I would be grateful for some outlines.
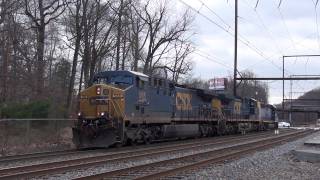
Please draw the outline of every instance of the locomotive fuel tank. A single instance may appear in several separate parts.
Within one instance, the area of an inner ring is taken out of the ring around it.
[[[80,97],[78,119],[76,126],[73,129],[73,140],[75,144],[78,148],[97,147],[107,147],[119,141],[123,138],[123,128],[124,106],[124,92],[120,89],[109,85],[103,84],[96,84],[80,92]]]

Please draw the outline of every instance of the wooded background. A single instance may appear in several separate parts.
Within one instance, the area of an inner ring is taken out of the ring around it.
[[[108,70],[128,70],[139,71],[149,75],[165,77],[175,82],[194,84],[201,79],[189,77],[193,65],[190,54],[195,51],[195,46],[192,40],[195,34],[193,25],[194,15],[187,9],[177,11],[170,1],[143,0],[0,0],[0,102],[1,116],[5,118],[12,117],[20,118],[37,117],[68,117],[76,111],[77,93],[92,84],[93,77],[96,72]],[[262,86],[264,97],[263,101],[267,101],[267,88]],[[243,90],[246,96],[258,95],[252,90],[253,94]],[[252,87],[258,87],[257,82],[251,83]],[[240,89],[240,95],[244,95]],[[188,81],[182,82],[185,78]]]

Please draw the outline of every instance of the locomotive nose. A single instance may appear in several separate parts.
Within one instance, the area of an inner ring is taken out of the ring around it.
[[[122,137],[118,130],[123,124],[122,120],[124,116],[124,91],[110,85],[102,84],[96,84],[84,90],[80,93],[79,112],[77,127],[73,128],[74,140],[75,144],[79,147],[106,147],[118,141]],[[109,144],[103,143],[108,142]]]
[[[120,89],[115,88],[109,85],[101,84],[96,84],[80,93],[79,113],[83,119],[90,119],[108,117],[108,116],[117,117],[122,116],[124,109],[123,102],[123,91]]]

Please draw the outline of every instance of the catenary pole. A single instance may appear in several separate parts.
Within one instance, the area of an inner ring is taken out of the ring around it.
[[[234,96],[237,96],[237,91],[236,93],[237,86],[236,88],[237,84],[237,47],[238,25],[238,0],[235,0],[235,29],[234,46],[234,77],[233,92]]]

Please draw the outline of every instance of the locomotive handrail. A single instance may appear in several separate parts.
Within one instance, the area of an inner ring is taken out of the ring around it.
[[[114,111],[116,111],[117,115],[121,114],[117,111],[117,109],[114,104],[115,104],[113,100],[111,100],[111,103],[113,107]]]
[[[117,114],[123,117],[124,117],[124,113],[119,110],[121,107],[115,102],[117,101],[111,100],[112,103],[111,103],[113,106]],[[119,107],[115,107],[115,103],[116,105]]]

